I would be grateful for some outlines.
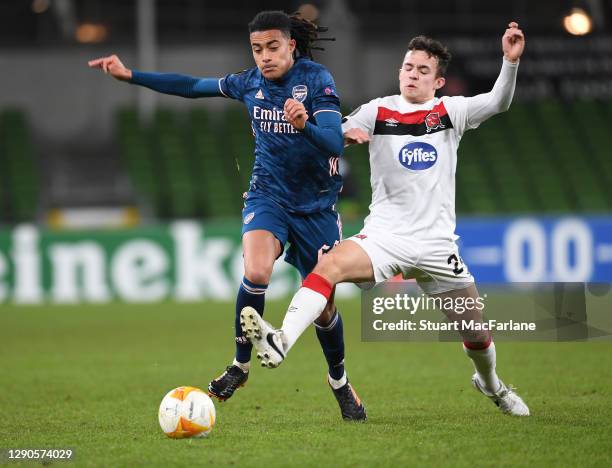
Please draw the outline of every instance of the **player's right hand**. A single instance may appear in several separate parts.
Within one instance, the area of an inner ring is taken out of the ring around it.
[[[366,143],[370,141],[370,137],[368,133],[363,130],[357,128],[353,128],[348,130],[343,134],[344,140],[346,146],[354,144],[361,144]]]
[[[284,115],[286,120],[295,128],[300,131],[303,130],[309,117],[304,105],[300,102],[294,99],[286,99],[284,106]]]
[[[132,71],[126,68],[120,60],[117,55],[113,55],[96,59],[88,61],[88,66],[91,68],[97,68],[103,70],[105,74],[109,74],[115,78],[122,81],[129,81],[132,77]]]

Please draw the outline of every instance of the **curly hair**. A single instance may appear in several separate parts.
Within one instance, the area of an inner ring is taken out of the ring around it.
[[[320,37],[319,34],[328,31],[328,28],[317,25],[311,21],[301,17],[299,12],[289,15],[282,11],[262,11],[255,16],[248,26],[249,33],[274,29],[281,30],[286,36],[296,40],[296,45],[295,56],[306,56],[312,59],[312,50],[325,50],[321,47],[315,47],[314,44],[319,41],[332,41],[336,38],[324,37]]]

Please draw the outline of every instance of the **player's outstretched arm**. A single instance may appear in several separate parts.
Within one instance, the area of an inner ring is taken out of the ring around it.
[[[525,44],[524,34],[519,28],[517,22],[510,22],[502,38],[502,48],[504,56],[501,70],[492,90],[488,93],[481,94],[468,99],[468,123],[473,126],[481,123],[495,114],[506,111],[509,109],[514,93],[519,60],[524,50]]]
[[[161,93],[175,95],[188,98],[222,96],[218,78],[198,78],[185,75],[166,73],[139,72],[135,70],[131,70],[124,66],[124,65],[116,54],[111,56],[95,59],[88,62],[89,67],[99,69],[119,80],[146,87],[153,90]]]

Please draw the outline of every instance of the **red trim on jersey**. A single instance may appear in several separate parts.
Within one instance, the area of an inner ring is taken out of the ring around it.
[[[384,107],[378,107],[378,111],[376,120],[381,121],[385,121],[391,118],[403,124],[420,124],[424,123],[426,116],[432,113],[438,113],[440,118],[448,114],[443,102],[440,102],[430,110],[414,111],[415,112],[404,113]]]
[[[464,341],[464,346],[469,349],[472,350],[483,350],[487,349],[490,345],[492,341],[490,335],[486,342],[472,342]]]
[[[329,299],[331,295],[333,288],[332,284],[327,281],[326,279],[321,276],[314,273],[310,273],[303,281],[302,286],[310,289],[322,295],[327,299]]]

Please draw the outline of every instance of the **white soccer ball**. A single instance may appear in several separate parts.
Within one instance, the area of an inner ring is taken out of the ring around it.
[[[206,437],[212,430],[215,423],[216,413],[214,405],[210,397],[199,388],[187,386],[183,386],[174,389],[167,393],[161,402],[159,409],[159,422],[162,429],[168,437],[173,438]]]

